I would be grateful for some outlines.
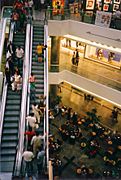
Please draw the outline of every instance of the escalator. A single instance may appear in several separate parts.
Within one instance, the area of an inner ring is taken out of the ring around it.
[[[20,116],[21,106],[21,92],[15,92],[10,89],[12,88],[8,88],[7,92],[6,103],[5,111],[4,116],[3,127],[2,134],[1,147],[1,151],[0,155],[1,157],[0,161],[1,167],[1,172],[12,172],[16,153],[16,149],[18,141],[18,129]],[[20,45],[21,46],[24,48],[25,40],[25,33],[17,32],[13,37],[13,42],[15,45],[16,46]],[[20,70],[21,76],[22,74],[22,67]],[[17,65],[15,60],[14,65],[15,66]]]
[[[38,98],[39,96],[44,94],[44,61],[43,63],[44,59],[44,53],[43,56],[43,60],[42,62],[38,62],[36,58],[36,45],[37,47],[38,43],[40,43],[44,44],[44,25],[39,25],[34,23],[33,26],[33,36],[32,51],[32,64],[31,71],[34,75],[36,80],[35,87],[36,85],[36,101],[38,104],[39,100]],[[30,113],[31,111],[31,106],[33,103],[32,99],[31,101],[30,99]],[[41,132],[43,132],[43,123],[41,123]]]

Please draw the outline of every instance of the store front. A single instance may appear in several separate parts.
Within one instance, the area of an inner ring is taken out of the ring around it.
[[[96,61],[100,63],[105,64],[109,66],[116,67],[116,68],[120,68],[121,64],[121,53],[117,52],[116,52],[114,48],[111,48],[111,50],[109,49],[104,49],[102,48],[89,45],[86,45],[86,49],[84,57],[88,59]]]
[[[88,59],[94,61],[99,62],[99,63],[119,69],[121,68],[121,49],[112,47],[113,46],[108,46],[104,45],[94,42],[89,41],[82,39],[82,42],[80,38],[78,42],[76,39],[79,39],[75,37],[75,40],[70,38],[64,37],[62,37],[61,40],[61,47],[62,51],[68,53],[69,56],[70,54],[72,58],[72,56],[74,51],[75,51],[75,53],[78,48],[79,56],[80,60]]]
[[[68,52],[69,50],[69,54],[72,55],[74,51],[76,51],[77,48],[79,52],[79,57],[82,58],[84,58],[84,55],[86,44],[82,42],[78,42],[78,41],[67,38],[62,38],[61,41],[61,46],[63,50],[63,51]]]

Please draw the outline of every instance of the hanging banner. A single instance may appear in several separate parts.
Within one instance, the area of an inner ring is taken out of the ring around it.
[[[109,27],[110,25],[112,13],[101,11],[97,11],[96,14],[95,25],[101,26],[104,27]]]
[[[86,10],[94,10],[95,0],[86,0]]]
[[[64,14],[64,0],[52,0],[52,1],[53,15]]]

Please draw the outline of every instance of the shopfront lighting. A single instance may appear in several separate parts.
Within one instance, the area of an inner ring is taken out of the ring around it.
[[[116,48],[108,45],[104,45],[98,42],[91,41],[78,37],[67,34],[68,35],[64,35],[65,39],[66,38],[80,42],[82,42],[88,45],[94,46],[98,47],[102,49],[106,49],[110,51],[115,51],[113,52],[121,53],[121,49],[120,48]],[[119,41],[120,40],[121,41],[119,38],[118,40],[115,41]],[[89,35],[89,32],[88,33]]]

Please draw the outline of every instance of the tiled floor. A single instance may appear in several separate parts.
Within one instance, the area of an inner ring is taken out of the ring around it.
[[[110,128],[118,131],[121,132],[121,115],[119,112],[118,117],[118,123],[114,124],[112,124],[111,117],[110,118],[111,114],[111,109],[103,105],[101,105],[95,101],[95,98],[94,101],[89,101],[91,102],[84,101],[84,97],[77,94],[76,94],[65,87],[63,86],[61,86],[62,93],[58,92],[58,95],[62,96],[62,100],[63,104],[69,107],[70,105],[73,109],[73,110],[77,112],[78,113],[84,114],[85,112],[90,111],[91,111],[92,108],[96,108],[97,110],[97,115],[100,116],[101,116],[100,121],[102,123],[106,126]],[[109,104],[108,105],[109,107]]]

